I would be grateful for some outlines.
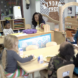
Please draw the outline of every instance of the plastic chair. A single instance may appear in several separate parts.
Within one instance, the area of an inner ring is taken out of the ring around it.
[[[38,49],[38,46],[34,45],[30,45],[26,47],[26,51]]]
[[[46,47],[55,46],[58,44],[55,42],[48,42],[46,45]]]
[[[70,76],[68,77],[73,78],[74,65],[75,64],[69,64],[71,65],[66,65],[62,67],[60,67],[57,71],[57,78],[63,78],[67,76]]]
[[[26,47],[26,51],[38,49],[38,46],[36,45],[28,45],[30,46]],[[34,78],[34,72],[30,73],[32,74],[32,78]]]
[[[1,78],[7,78],[4,73],[4,71],[1,65],[0,66],[0,70]],[[19,77],[16,78],[25,78],[21,76]]]

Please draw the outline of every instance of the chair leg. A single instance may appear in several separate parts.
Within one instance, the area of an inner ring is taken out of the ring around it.
[[[34,78],[34,71],[32,74],[32,78]]]

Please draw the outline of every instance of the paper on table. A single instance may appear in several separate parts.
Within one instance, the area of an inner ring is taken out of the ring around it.
[[[47,63],[43,64],[43,66],[45,66],[49,64],[50,63]]]
[[[18,37],[23,36],[25,36],[29,34],[21,33],[15,33],[10,35],[14,35]]]
[[[21,35],[16,35],[17,37],[29,35],[27,34],[19,34]]]

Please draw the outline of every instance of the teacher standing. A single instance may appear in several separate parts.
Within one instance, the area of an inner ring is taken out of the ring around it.
[[[45,21],[43,19],[41,14],[36,12],[33,14],[32,22],[34,30],[35,29],[39,30],[40,28],[44,28]]]

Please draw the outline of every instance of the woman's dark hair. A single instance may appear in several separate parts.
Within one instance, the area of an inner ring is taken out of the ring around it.
[[[59,53],[62,58],[68,61],[70,61],[70,59],[74,57],[74,52],[75,54],[74,49],[74,48],[72,44],[67,44],[63,47],[60,47],[59,51],[61,52]]]
[[[33,14],[32,23],[34,26],[35,28],[37,26],[37,22],[35,20],[34,16],[37,14],[39,14],[39,25],[42,23],[43,19],[41,14],[36,12]]]
[[[4,23],[4,26],[6,26],[6,24],[10,23],[7,19]]]

